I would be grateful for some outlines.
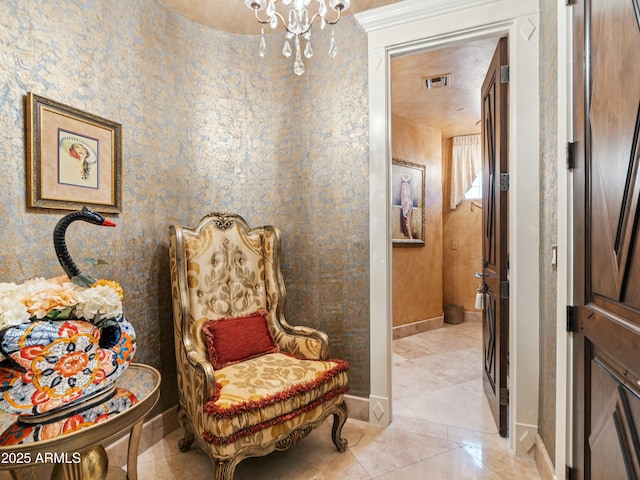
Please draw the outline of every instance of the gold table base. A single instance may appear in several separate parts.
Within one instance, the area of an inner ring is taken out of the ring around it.
[[[83,479],[102,480],[106,480],[109,469],[107,454],[102,444],[81,454],[81,458],[80,463],[74,463],[56,464],[51,475],[51,480],[79,480]]]

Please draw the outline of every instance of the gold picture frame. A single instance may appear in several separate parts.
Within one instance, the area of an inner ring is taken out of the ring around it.
[[[85,205],[95,211],[106,213],[122,213],[122,128],[120,124],[57,102],[29,92],[26,101],[27,207],[76,210]]]
[[[425,208],[425,165],[410,162],[393,158],[391,175],[392,179],[392,244],[397,245],[425,246],[426,215]]]

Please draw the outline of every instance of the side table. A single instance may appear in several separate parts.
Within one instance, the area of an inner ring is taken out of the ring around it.
[[[124,411],[109,416],[105,419],[69,433],[41,441],[27,441],[14,445],[0,446],[0,470],[10,470],[15,479],[17,470],[35,466],[39,463],[56,463],[50,480],[117,480],[122,479],[137,480],[137,462],[139,442],[145,418],[158,401],[161,375],[155,368],[141,364],[131,364],[124,373],[116,382],[117,387],[127,390],[137,398],[137,402]],[[127,471],[117,468],[109,468],[107,455],[103,447],[129,433],[127,464]],[[1,415],[4,428],[17,419],[15,415]],[[24,424],[14,423],[18,429],[25,428]]]

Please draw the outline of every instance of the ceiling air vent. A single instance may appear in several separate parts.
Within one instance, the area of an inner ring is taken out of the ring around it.
[[[444,87],[449,86],[451,82],[451,74],[446,74],[424,79],[424,86],[428,89]]]

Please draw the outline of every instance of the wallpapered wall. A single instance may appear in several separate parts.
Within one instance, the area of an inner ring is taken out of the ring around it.
[[[4,152],[0,174],[0,282],[20,282],[35,276],[62,275],[51,241],[52,228],[65,211],[25,208],[24,96],[29,91],[123,124],[123,214],[108,216],[119,225],[113,230],[78,222],[67,231],[69,250],[78,264],[85,257],[103,258],[110,263],[92,270],[96,276],[120,281],[125,291],[124,311],[138,332],[139,351],[135,361],[151,364],[162,372],[161,411],[177,403],[168,268],[168,224],[194,225],[208,211],[232,211],[242,214],[251,225],[276,224],[283,230],[284,275],[288,293],[285,311],[289,323],[313,326],[329,333],[333,354],[351,362],[352,395],[369,396],[369,342],[367,36],[350,15],[336,29],[342,52],[333,60],[322,53],[328,46],[329,32],[314,35],[316,55],[307,65],[307,72],[301,79],[293,75],[291,61],[281,57],[281,36],[268,40],[269,50],[264,60],[257,58],[258,38],[217,32],[180,17],[153,0],[0,0],[0,151]]]
[[[455,210],[451,210],[448,206],[451,193],[451,176],[453,149],[453,137],[443,139],[443,202],[446,206],[443,210],[443,300],[444,304],[454,304],[461,305],[465,311],[481,312],[475,309],[475,299],[478,286],[482,283],[475,277],[475,273],[482,270],[482,209],[472,205],[472,200],[463,200]],[[481,205],[483,200],[473,201]]]
[[[462,305],[465,311],[475,311],[475,297],[478,281],[473,275],[481,269],[482,243],[481,233],[482,211],[476,207],[471,211],[471,202],[466,200],[454,211],[443,207],[443,199],[448,199],[450,194],[452,138],[441,139],[439,130],[423,126],[398,116],[392,116],[392,131],[393,157],[425,164],[427,168],[427,198],[426,247],[397,246],[393,248],[393,326],[399,326],[439,316],[443,314],[443,305],[450,303]],[[454,251],[451,247],[452,241],[458,245]],[[439,153],[435,150],[440,144],[443,150]],[[418,264],[424,268],[415,268]]]
[[[541,181],[540,218],[541,237],[540,242],[540,368],[539,409],[539,432],[553,462],[555,458],[556,434],[555,422],[556,418],[556,316],[557,274],[550,261],[552,245],[557,244],[558,218],[557,214],[558,188],[557,167],[559,162],[564,163],[564,159],[557,157],[557,149],[557,83],[557,3],[552,0],[541,0],[540,31],[540,94],[541,110],[540,127],[541,151],[540,172]]]
[[[392,304],[393,326],[400,326],[423,320],[441,316],[443,309],[442,256],[442,151],[440,130],[425,126],[396,115],[392,115],[392,135],[393,157],[402,160],[425,165],[425,245],[420,247],[412,246],[394,246],[392,253]]]

